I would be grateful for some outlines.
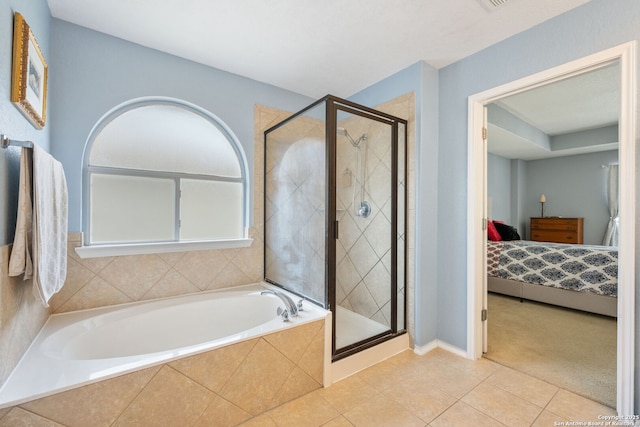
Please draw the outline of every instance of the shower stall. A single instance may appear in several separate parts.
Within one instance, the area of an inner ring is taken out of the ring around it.
[[[331,310],[333,314],[332,357],[334,361],[375,345],[406,332],[406,202],[406,157],[407,121],[333,96],[326,96],[285,120],[265,131],[265,280]]]

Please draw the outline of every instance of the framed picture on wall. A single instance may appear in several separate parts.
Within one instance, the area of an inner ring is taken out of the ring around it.
[[[46,120],[48,66],[35,38],[29,26],[22,15],[16,12],[14,18],[11,95],[11,101],[37,129],[41,129],[45,126]]]

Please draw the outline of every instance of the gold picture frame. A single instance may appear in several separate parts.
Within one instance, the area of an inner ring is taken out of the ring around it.
[[[45,126],[46,118],[48,68],[46,61],[30,28],[21,14],[16,12],[14,16],[13,51],[12,64],[11,101],[37,129],[41,129]]]

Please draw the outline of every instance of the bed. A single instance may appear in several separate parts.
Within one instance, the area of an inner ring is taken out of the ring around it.
[[[564,244],[518,240],[510,241],[493,241],[489,240],[487,250],[488,291],[608,316],[617,317],[617,288],[618,252],[616,247]]]

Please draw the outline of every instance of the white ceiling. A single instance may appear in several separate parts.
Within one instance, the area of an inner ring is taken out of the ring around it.
[[[52,16],[117,37],[314,98],[330,94],[347,97],[421,60],[436,68],[445,66],[584,3],[589,0],[492,0],[500,6],[486,6],[491,0],[48,0]]]
[[[522,120],[550,136],[560,135],[614,125],[618,123],[620,102],[620,64],[616,62],[607,66],[598,68],[569,78],[551,83],[498,100],[495,104]],[[488,132],[488,152],[507,158],[529,160],[579,154],[616,149],[618,143],[612,144],[608,141],[586,147],[578,147],[570,149],[551,151],[543,148],[531,141],[489,123]]]
[[[327,94],[347,97],[419,61],[439,69],[498,42],[585,3],[590,0],[204,0],[47,0],[53,17],[168,53],[317,99]],[[611,100],[617,99],[611,85],[599,85],[611,79],[599,76],[575,80],[571,83],[516,96],[500,101],[500,106],[551,135],[617,121],[617,104],[614,112]],[[511,158],[539,158],[559,153],[544,152],[530,142],[503,130],[490,127],[490,151]]]

